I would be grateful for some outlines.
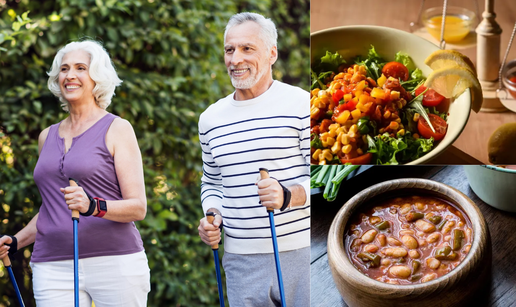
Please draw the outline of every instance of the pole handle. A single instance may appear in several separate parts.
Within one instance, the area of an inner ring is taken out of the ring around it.
[[[265,179],[270,178],[268,169],[266,168],[260,168],[259,170],[260,174],[260,178],[263,179]],[[272,208],[267,208],[267,212],[274,212],[274,209]]]
[[[72,210],[72,219],[76,219],[79,220],[80,215],[78,210]],[[70,178],[69,177],[69,182],[70,186],[78,186],[77,182],[74,179]]]
[[[206,216],[208,223],[213,224],[215,217],[215,213],[213,212],[208,212],[207,211]],[[212,245],[212,249],[214,250],[219,248],[218,244],[214,244],[216,245]]]
[[[11,262],[9,257],[8,255],[2,259],[4,266],[7,267],[11,266]]]

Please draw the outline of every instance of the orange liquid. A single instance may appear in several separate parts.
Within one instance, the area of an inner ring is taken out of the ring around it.
[[[451,15],[445,17],[445,27],[444,38],[446,42],[453,43],[461,41],[465,37],[469,34],[469,22],[458,16]],[[441,32],[442,16],[435,16],[430,18],[426,26],[427,30],[436,40],[440,41]]]

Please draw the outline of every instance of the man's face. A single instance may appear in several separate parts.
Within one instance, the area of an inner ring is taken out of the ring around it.
[[[256,22],[248,21],[233,27],[226,33],[225,48],[225,63],[233,85],[237,89],[252,89],[272,79],[271,74],[271,65],[276,61],[276,48],[274,47],[268,51],[265,44],[259,36],[260,31],[260,27]]]

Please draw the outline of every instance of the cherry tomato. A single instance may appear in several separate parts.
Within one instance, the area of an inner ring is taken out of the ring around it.
[[[428,89],[428,90],[423,96],[422,105],[428,107],[433,107],[438,105],[443,101],[445,97],[441,95],[432,89]],[[416,96],[420,95],[427,88],[421,85],[417,88],[415,92]]]
[[[343,164],[347,163],[351,163],[353,165],[360,165],[369,164],[372,158],[372,154],[370,153],[366,153],[366,154],[359,156],[358,157],[349,159],[343,158],[340,159]]]
[[[332,98],[335,103],[339,103],[339,101],[343,98],[344,94],[344,92],[342,90],[338,89],[333,93]]]
[[[426,120],[421,116],[418,121],[418,130],[421,136],[428,139],[428,138],[433,137],[436,142],[444,138],[447,128],[447,124],[445,120],[438,116],[434,114],[428,114],[432,125],[435,130],[435,134],[431,129]]]
[[[401,63],[392,61],[394,62],[390,62],[386,63],[382,69],[382,73],[387,77],[393,77],[397,79],[399,78],[403,81],[407,81],[409,78],[409,72],[405,65]]]

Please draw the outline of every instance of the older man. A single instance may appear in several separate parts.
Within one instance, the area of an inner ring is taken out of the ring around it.
[[[204,211],[217,213],[213,225],[202,219],[198,228],[200,236],[207,245],[214,245],[220,241],[222,221],[225,235],[223,265],[226,274],[228,299],[231,306],[280,306],[280,298],[269,222],[266,207],[275,209],[275,221],[287,306],[309,306],[310,284],[309,270],[310,242],[309,155],[309,93],[301,89],[272,79],[272,66],[277,59],[277,32],[273,21],[255,13],[241,13],[232,16],[227,25],[224,37],[225,63],[235,92],[211,105],[201,116],[199,122],[199,135],[202,149],[203,169],[201,196]],[[269,169],[271,178],[257,181],[260,167]]]

